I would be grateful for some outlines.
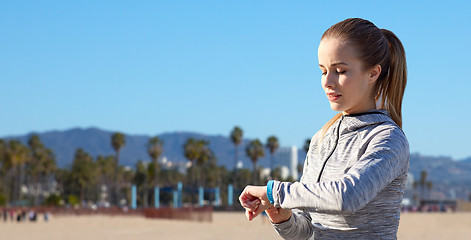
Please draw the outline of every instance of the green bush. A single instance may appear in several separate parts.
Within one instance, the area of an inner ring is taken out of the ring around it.
[[[6,196],[2,194],[0,194],[0,206],[5,206],[7,202]]]
[[[44,204],[48,206],[60,206],[60,203],[62,199],[60,195],[56,194],[52,194],[48,196],[45,200]]]
[[[73,206],[81,204],[80,203],[79,198],[77,196],[73,195],[69,195],[68,198],[68,203]]]

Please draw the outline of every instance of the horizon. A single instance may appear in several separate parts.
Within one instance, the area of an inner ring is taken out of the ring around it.
[[[97,127],[74,127],[70,128],[61,130],[52,130],[39,132],[31,131],[27,133],[18,135],[0,136],[0,139],[15,139],[27,136],[34,134],[39,134],[37,135],[45,134],[53,132],[64,132],[78,129],[81,130],[88,130],[92,129],[111,133],[120,132],[101,128]],[[130,134],[125,132],[121,132],[126,136],[133,137],[148,137],[159,136],[167,134],[181,134],[179,133],[188,134],[195,134],[214,137],[219,136],[227,138],[230,138],[229,134],[225,135],[221,134],[208,134],[200,132],[188,131],[173,131],[169,132],[163,132],[155,135],[143,134]],[[471,155],[460,159],[453,158],[452,156],[440,155],[434,155],[426,154],[419,152],[415,152],[411,151],[410,154],[413,155],[417,154],[424,157],[445,158],[449,158],[455,161],[464,161],[471,160]],[[296,146],[299,150],[303,148],[303,144],[299,145],[280,145],[280,148],[285,148],[293,146]],[[244,136],[243,139],[247,141],[254,139],[255,138],[248,138]],[[265,140],[264,142],[261,138],[260,141],[264,144]],[[301,163],[304,160],[300,159]],[[165,155],[161,156],[165,158]]]
[[[470,101],[466,94],[458,93],[471,88],[471,82],[465,71],[467,58],[470,54],[471,29],[467,25],[471,20],[471,1],[427,3],[404,1],[380,4],[374,1],[357,2],[339,1],[333,9],[311,1],[288,3],[282,1],[194,2],[190,1],[164,2],[143,0],[139,2],[92,1],[72,2],[51,1],[44,2],[0,2],[0,31],[5,38],[0,38],[0,86],[2,90],[0,110],[3,114],[0,136],[14,136],[28,133],[93,126],[132,134],[155,135],[159,133],[181,131],[227,136],[235,125],[244,129],[244,138],[265,140],[270,135],[278,136],[281,145],[301,146],[304,140],[313,136],[335,113],[331,110],[320,84],[321,73],[318,67],[317,49],[322,33],[330,26],[349,17],[358,17],[370,20],[378,27],[388,29],[395,33],[403,43],[406,52],[408,67],[408,80],[402,107],[403,129],[409,141],[411,151],[431,156],[448,156],[454,159],[464,159],[471,156],[468,145],[470,111],[466,111]]]

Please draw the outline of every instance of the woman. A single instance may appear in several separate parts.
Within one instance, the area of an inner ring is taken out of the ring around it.
[[[372,23],[366,20],[355,18],[345,20],[329,28],[322,36],[318,51],[319,66],[322,72],[321,82],[332,109],[341,112],[323,126],[323,127],[311,140],[300,182],[289,182],[269,181],[267,186],[247,186],[239,198],[250,221],[263,211],[267,213],[276,231],[285,239],[396,239],[399,222],[401,202],[409,164],[409,147],[408,142],[402,130],[401,105],[407,78],[405,52],[399,39],[390,31],[378,28]]]

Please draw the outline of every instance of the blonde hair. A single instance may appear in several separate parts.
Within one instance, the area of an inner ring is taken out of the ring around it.
[[[404,48],[401,42],[394,33],[385,29],[379,29],[370,21],[358,18],[350,18],[336,24],[325,31],[321,39],[330,38],[339,38],[356,48],[356,52],[359,60],[362,61],[364,69],[368,69],[379,64],[382,70],[376,82],[375,88],[376,94],[375,101],[379,104],[379,108],[387,110],[393,120],[398,126],[402,128],[402,101],[407,81],[407,67]],[[326,132],[342,115],[342,113],[337,114],[322,127],[320,136],[324,136]]]

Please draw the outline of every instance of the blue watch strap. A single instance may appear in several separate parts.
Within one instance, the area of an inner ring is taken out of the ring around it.
[[[271,204],[274,204],[273,193],[274,180],[270,180],[269,182],[268,180],[267,187],[267,195],[268,199]]]

